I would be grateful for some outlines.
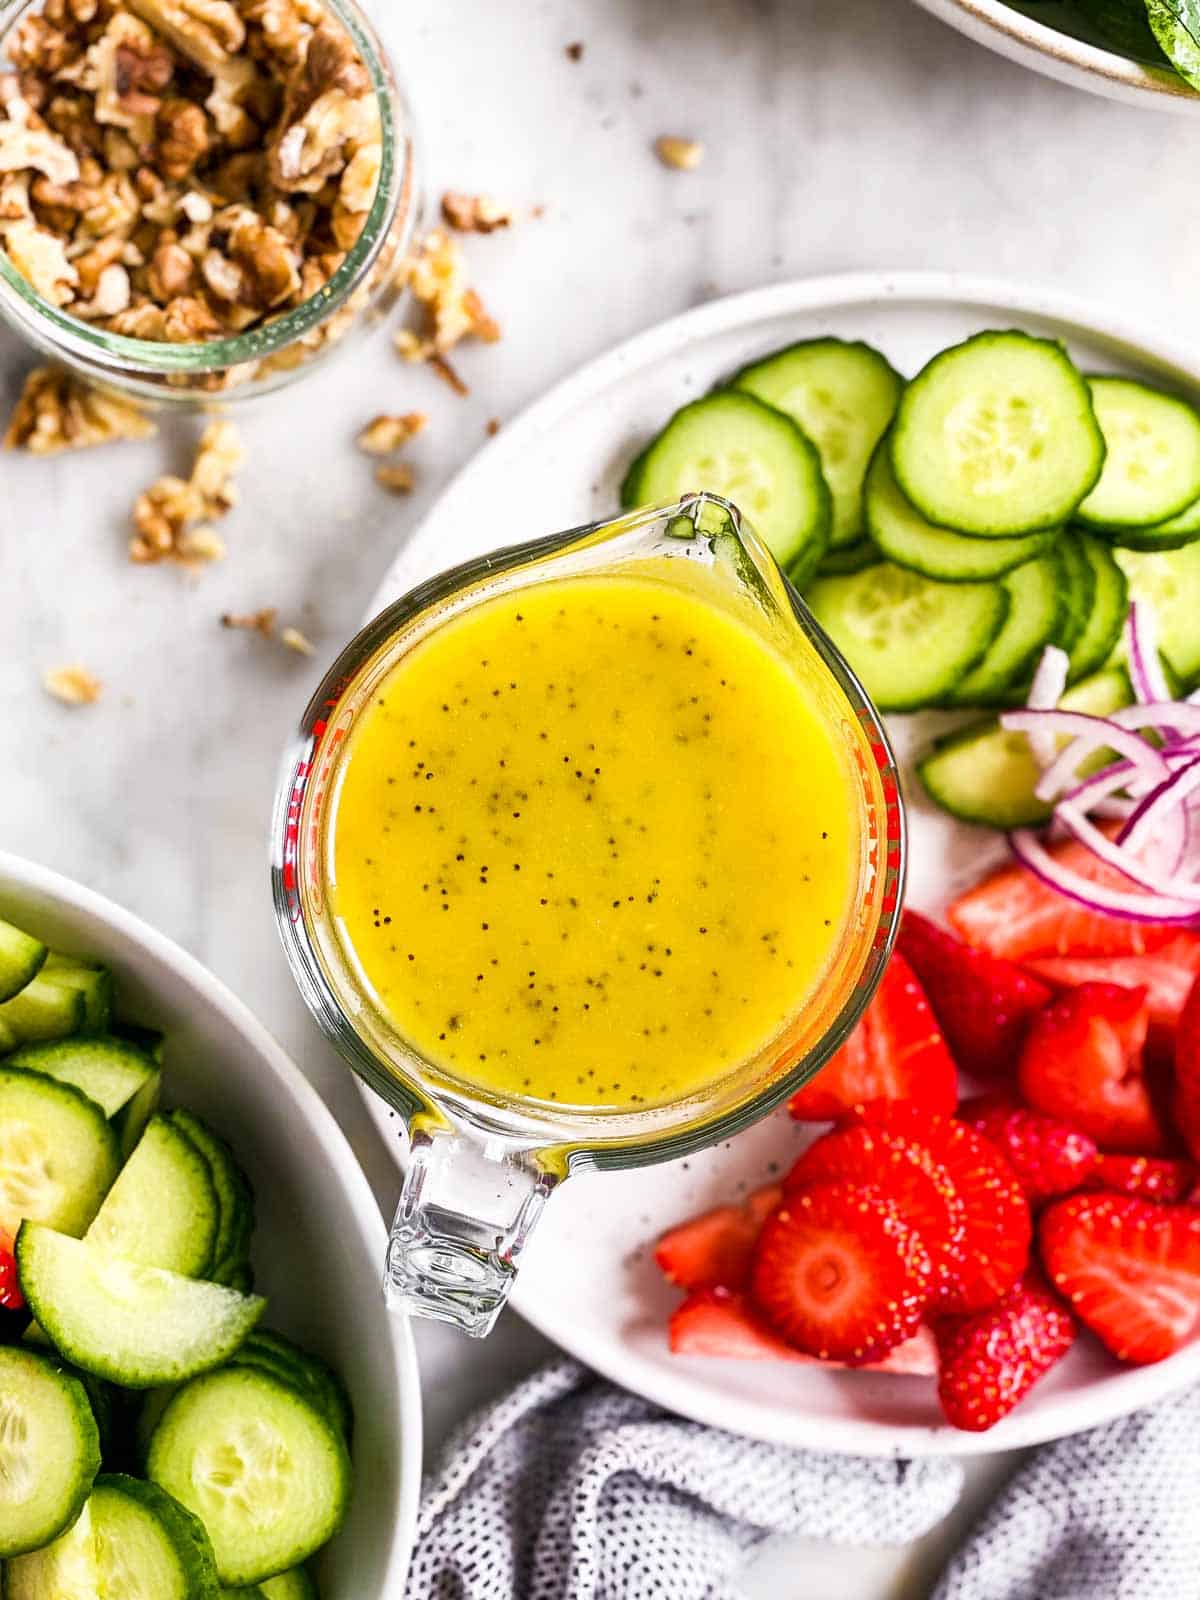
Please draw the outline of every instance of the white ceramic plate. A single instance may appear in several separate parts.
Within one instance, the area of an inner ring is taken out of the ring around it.
[[[269,1299],[266,1321],[327,1358],[344,1377],[356,1412],[353,1451],[357,1485],[343,1532],[314,1562],[324,1600],[354,1600],[401,1595],[415,1536],[422,1454],[421,1395],[412,1337],[407,1322],[386,1312],[379,1286],[386,1234],[374,1197],[347,1142],[317,1094],[266,1030],[228,990],[182,949],[117,905],[44,868],[0,852],[0,913],[69,952],[92,955],[111,965],[117,977],[123,1010],[166,1031],[166,1095],[202,1115],[233,1144],[254,1185],[257,1211],[254,1263],[257,1284]]]
[[[1169,69],[1142,65],[1071,31],[1078,24],[1060,4],[1039,4],[1023,11],[1001,0],[916,0],[919,5],[960,32],[1013,61],[1058,80],[1106,97],[1145,107],[1191,114],[1200,113],[1200,95]]]
[[[513,1304],[544,1333],[591,1366],[680,1413],[752,1436],[855,1453],[906,1455],[1010,1449],[1074,1431],[1126,1412],[1200,1376],[1200,1341],[1157,1368],[1120,1369],[1087,1339],[1011,1417],[984,1436],[956,1432],[941,1424],[931,1381],[777,1365],[674,1358],[667,1351],[664,1320],[679,1297],[660,1280],[647,1247],[665,1226],[766,1181],[772,1163],[791,1164],[805,1135],[780,1111],[730,1143],[683,1162],[628,1173],[574,1177],[551,1202],[521,1269]],[[613,513],[623,467],[674,409],[750,359],[796,339],[828,333],[874,342],[904,372],[912,373],[937,350],[985,327],[1014,325],[1065,340],[1085,367],[1140,372],[1200,396],[1200,383],[1183,356],[1057,294],[986,280],[935,274],[863,274],[783,285],[713,302],[638,336],[574,374],[502,431],[455,479],[429,516],[408,539],[375,599],[373,611],[438,571],[491,549]],[[978,875],[996,844],[923,805],[919,785],[910,781],[910,903],[933,910]],[[930,718],[894,718],[890,723],[901,759],[928,734]],[[381,1101],[364,1089],[371,1111],[397,1148],[395,1122]]]

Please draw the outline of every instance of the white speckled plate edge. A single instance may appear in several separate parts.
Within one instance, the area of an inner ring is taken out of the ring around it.
[[[1033,1445],[1126,1414],[1200,1378],[1200,1340],[1157,1367],[1120,1368],[1087,1339],[1014,1412],[987,1435],[963,1434],[940,1423],[932,1381],[775,1364],[672,1358],[665,1340],[665,1318],[679,1297],[660,1280],[648,1250],[658,1232],[680,1218],[767,1181],[770,1164],[790,1164],[805,1135],[779,1112],[728,1144],[682,1162],[627,1173],[575,1176],[553,1200],[523,1263],[512,1305],[541,1332],[594,1369],[677,1413],[745,1435],[794,1446],[885,1457],[985,1453]],[[624,463],[675,408],[751,357],[794,339],[829,332],[876,342],[902,370],[912,372],[937,349],[983,327],[1016,325],[1065,340],[1086,363],[1140,372],[1200,397],[1200,375],[1182,350],[1068,295],[985,277],[912,272],[850,274],[778,285],[711,302],[639,334],[570,375],[501,431],[462,469],[404,545],[372,600],[369,615],[432,574],[485,551],[613,512]],[[996,846],[923,805],[908,785],[913,860],[908,897],[917,905],[936,906],[976,873]],[[927,717],[892,720],[900,760],[926,737]],[[394,1114],[364,1086],[368,1109],[400,1159]]]

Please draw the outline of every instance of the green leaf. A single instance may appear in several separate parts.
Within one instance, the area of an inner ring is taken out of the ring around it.
[[[1145,0],[1147,18],[1160,46],[1177,72],[1193,87],[1200,88],[1200,0]]]

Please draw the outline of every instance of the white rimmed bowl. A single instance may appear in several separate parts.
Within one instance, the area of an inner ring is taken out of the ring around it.
[[[0,914],[69,952],[92,955],[113,967],[124,1012],[166,1031],[166,1098],[195,1110],[231,1141],[254,1186],[257,1212],[254,1258],[257,1285],[269,1300],[265,1321],[326,1357],[343,1376],[355,1408],[355,1492],[342,1534],[314,1562],[324,1600],[361,1600],[401,1595],[415,1537],[422,1445],[420,1386],[408,1323],[386,1311],[379,1284],[387,1233],[366,1179],[330,1112],[288,1056],[243,1004],[184,950],[118,905],[45,868],[0,851]]]
[[[1200,95],[1169,69],[1142,64],[1056,25],[1046,18],[1063,12],[1059,5],[1037,6],[1047,17],[1038,17],[1000,0],[916,0],[919,5],[960,32],[1009,59],[1055,79],[1105,97],[1140,106],[1188,114],[1200,114]]]

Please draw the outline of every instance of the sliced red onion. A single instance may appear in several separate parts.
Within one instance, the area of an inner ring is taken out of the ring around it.
[[[1105,719],[1118,726],[1133,729],[1151,728],[1173,732],[1177,730],[1181,737],[1193,739],[1200,736],[1200,707],[1181,702],[1167,700],[1128,705],[1114,711]]]
[[[1153,611],[1142,602],[1133,601],[1130,607],[1126,629],[1127,649],[1131,683],[1137,700],[1143,703],[1160,703],[1170,701],[1171,697],[1157,643],[1157,628]]]
[[[1155,893],[1132,893],[1093,883],[1054,858],[1044,847],[1033,830],[1021,829],[1009,834],[1009,842],[1015,856],[1041,881],[1059,893],[1097,913],[1117,916],[1134,921],[1167,923],[1185,925],[1200,922],[1200,906],[1173,895],[1169,896]],[[1123,861],[1119,870],[1127,871]]]
[[[1037,797],[1044,801],[1053,801],[1070,785],[1081,762],[1095,751],[1109,748],[1126,757],[1136,769],[1157,784],[1168,775],[1168,769],[1160,753],[1137,734],[1114,724],[1112,720],[1080,712],[1057,710],[1017,710],[1003,713],[1000,718],[1001,726],[1010,731],[1046,733],[1056,738],[1064,737],[1070,741],[1045,770],[1035,790]]]
[[[1139,803],[1115,841],[1118,847],[1133,852],[1144,849],[1148,844],[1158,843],[1162,836],[1177,831],[1179,836],[1177,853],[1173,864],[1166,869],[1171,873],[1178,873],[1182,868],[1188,833],[1188,809],[1181,803],[1200,790],[1200,755],[1176,770]]]
[[[1065,802],[1056,808],[1055,818],[1095,855],[1147,891],[1149,895],[1193,905],[1195,916],[1200,916],[1200,885],[1166,877],[1128,850],[1106,836],[1084,814]],[[1127,894],[1126,898],[1140,903],[1146,896]]]
[[[1032,680],[1026,704],[1029,710],[1055,710],[1066,688],[1069,670],[1069,656],[1058,646],[1048,645],[1044,650]],[[1038,765],[1044,768],[1050,764],[1056,754],[1057,742],[1050,733],[1032,729],[1028,734],[1031,750]]]

